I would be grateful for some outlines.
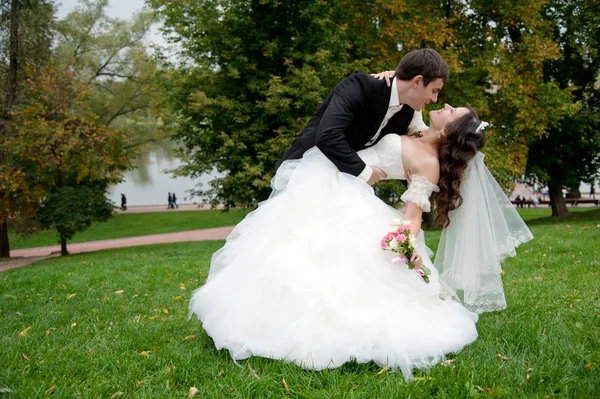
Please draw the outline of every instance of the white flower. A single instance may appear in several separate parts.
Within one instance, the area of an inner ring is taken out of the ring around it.
[[[395,249],[398,247],[398,242],[395,238],[391,240],[388,245],[390,248]]]
[[[403,221],[400,219],[393,219],[392,224],[392,226],[399,226],[401,225]]]
[[[410,225],[411,223],[411,221],[409,220],[404,220],[400,223],[403,225]]]

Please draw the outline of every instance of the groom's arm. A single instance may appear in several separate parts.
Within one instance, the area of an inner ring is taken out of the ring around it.
[[[367,166],[350,146],[346,138],[346,133],[353,120],[363,109],[366,96],[366,89],[359,76],[355,74],[344,79],[334,88],[332,96],[319,124],[316,137],[316,144],[326,157],[332,161],[340,171],[361,177],[366,182],[372,175],[371,168]]]

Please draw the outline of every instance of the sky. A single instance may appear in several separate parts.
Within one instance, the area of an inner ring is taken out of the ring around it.
[[[128,19],[135,12],[141,10],[144,5],[144,0],[109,0],[108,16],[115,17],[122,19]],[[61,0],[56,2],[58,10],[57,17],[60,19],[64,18],[67,14],[75,8],[78,3],[78,0]]]

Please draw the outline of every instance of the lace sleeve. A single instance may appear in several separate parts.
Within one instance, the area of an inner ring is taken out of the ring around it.
[[[422,176],[414,175],[407,189],[401,196],[401,200],[406,203],[411,202],[415,204],[425,212],[430,212],[431,206],[429,198],[434,191],[439,191],[438,187]]]

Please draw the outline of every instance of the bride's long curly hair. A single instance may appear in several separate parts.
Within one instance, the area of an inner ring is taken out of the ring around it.
[[[438,183],[439,191],[436,196],[437,210],[436,224],[443,226],[449,225],[450,221],[448,217],[449,212],[459,207],[463,200],[459,190],[463,174],[468,163],[485,144],[485,135],[483,131],[477,132],[480,120],[476,111],[471,107],[466,107],[471,112],[447,124],[445,128],[446,136],[441,142],[438,148],[438,157],[440,168],[440,179]]]

